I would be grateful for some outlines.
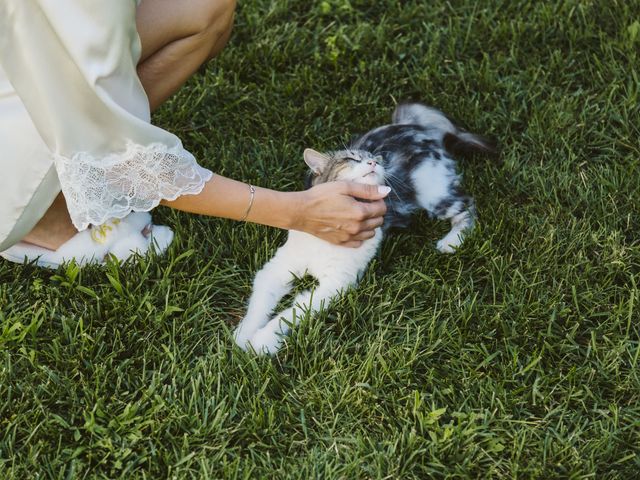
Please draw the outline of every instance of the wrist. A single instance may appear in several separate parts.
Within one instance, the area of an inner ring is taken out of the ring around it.
[[[300,230],[301,225],[303,224],[305,208],[308,202],[308,196],[306,191],[298,191],[294,192],[283,192],[285,208],[282,210],[284,211],[282,228],[289,230]]]
[[[267,225],[278,228],[290,230],[298,230],[304,217],[304,205],[306,205],[306,196],[305,192],[285,192],[261,188],[257,188],[254,206],[247,220],[256,223]]]

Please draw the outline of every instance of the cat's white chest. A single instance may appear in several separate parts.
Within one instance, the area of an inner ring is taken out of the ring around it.
[[[375,254],[382,239],[381,228],[377,228],[374,237],[363,242],[361,246],[357,248],[344,247],[330,243],[308,234],[296,231],[290,231],[287,243],[282,247],[283,251],[290,259],[292,264],[296,266],[295,270],[301,273],[305,271],[317,278],[339,274],[348,275],[353,275],[354,279],[362,273]]]

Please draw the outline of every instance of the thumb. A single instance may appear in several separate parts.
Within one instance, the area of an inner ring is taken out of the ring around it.
[[[347,187],[345,193],[356,198],[370,200],[378,200],[387,196],[391,190],[390,187],[383,185],[375,185],[363,184],[352,182],[345,183]]]

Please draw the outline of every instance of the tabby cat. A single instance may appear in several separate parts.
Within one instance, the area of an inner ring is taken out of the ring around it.
[[[252,349],[258,353],[274,354],[279,350],[286,334],[305,311],[313,313],[326,305],[342,291],[354,285],[376,253],[386,231],[391,227],[407,226],[412,213],[423,208],[431,217],[451,221],[451,230],[436,243],[439,252],[453,253],[474,225],[475,215],[474,200],[459,189],[461,179],[450,153],[463,151],[493,153],[495,148],[487,140],[458,128],[440,111],[419,103],[400,104],[393,113],[392,124],[376,128],[355,139],[348,148],[323,154],[310,149],[304,151],[304,160],[311,170],[308,186],[331,181],[342,180],[390,186],[392,190],[385,200],[388,208],[383,227],[376,229],[375,236],[355,249],[332,244],[309,234],[297,231],[289,231],[288,239],[275,255],[256,275],[247,313],[234,333],[236,343],[243,349]],[[271,316],[280,299],[291,291],[294,278],[309,274],[318,280],[317,287],[297,295],[291,307]]]

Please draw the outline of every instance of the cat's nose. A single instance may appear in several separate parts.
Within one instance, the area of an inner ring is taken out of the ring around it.
[[[371,160],[367,161],[367,164],[371,166],[376,166],[377,164],[378,163],[374,160]]]

